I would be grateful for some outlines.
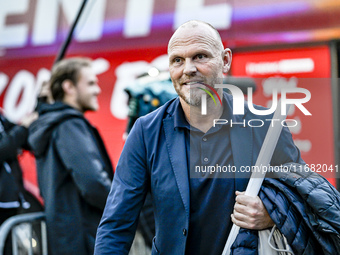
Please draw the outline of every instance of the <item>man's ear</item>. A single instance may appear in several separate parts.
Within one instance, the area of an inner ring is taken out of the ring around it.
[[[228,48],[226,48],[223,52],[223,73],[226,74],[229,72],[232,60],[232,53],[230,49]]]
[[[70,81],[72,80],[64,80],[62,84],[62,87],[64,91],[65,96],[68,95],[73,95],[75,92],[75,88],[74,84]]]

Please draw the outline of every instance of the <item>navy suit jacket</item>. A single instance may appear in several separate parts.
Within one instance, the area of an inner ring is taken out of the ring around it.
[[[156,233],[152,247],[152,254],[184,254],[189,229],[190,205],[189,183],[184,130],[174,127],[175,119],[174,111],[178,111],[181,106],[178,98],[170,101],[157,110],[137,120],[126,142],[117,166],[110,194],[109,194],[101,222],[98,228],[95,250],[95,254],[128,254],[136,230],[137,220],[147,192],[151,191],[154,209]],[[230,135],[232,152],[234,164],[238,169],[242,166],[254,166],[270,122],[265,120],[265,125],[260,128],[252,128],[247,125],[247,121],[251,119],[271,119],[271,116],[255,116],[245,105],[245,115],[233,115],[233,122],[243,123],[244,120],[246,125],[236,125],[230,128]],[[271,165],[277,165],[292,162],[302,162],[298,148],[294,145],[288,128],[284,128],[272,158]],[[237,190],[244,191],[248,182],[250,174],[249,172],[236,172],[235,186]],[[232,112],[232,97],[224,92],[228,110]]]

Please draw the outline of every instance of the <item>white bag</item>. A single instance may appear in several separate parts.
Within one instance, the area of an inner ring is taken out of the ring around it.
[[[275,224],[272,229],[273,230],[264,230],[258,231],[259,240],[258,249],[258,254],[261,255],[294,255],[294,254],[291,248],[288,243],[286,237],[276,228]]]

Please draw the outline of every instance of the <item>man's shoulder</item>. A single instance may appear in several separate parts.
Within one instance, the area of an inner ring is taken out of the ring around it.
[[[62,133],[58,131],[67,129],[71,131],[71,130],[81,128],[87,128],[90,124],[83,115],[83,114],[76,110],[72,108],[66,108],[55,111],[45,112],[38,120],[32,128],[37,129],[41,132],[45,133],[49,133],[53,136],[53,134],[59,133],[60,136]]]
[[[57,124],[62,122],[63,120],[73,118],[80,118],[84,115],[83,114],[77,110],[61,102],[56,102],[56,103],[46,106],[43,112],[42,111],[39,117],[38,122],[49,123]]]

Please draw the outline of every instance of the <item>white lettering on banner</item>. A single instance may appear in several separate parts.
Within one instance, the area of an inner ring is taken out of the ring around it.
[[[33,25],[32,37],[32,41],[33,45],[44,45],[53,43],[55,41],[56,37],[58,21],[58,12],[56,11],[58,8],[58,0],[38,0],[37,3],[35,17]]]
[[[32,25],[29,20],[19,24],[6,24],[7,17],[13,15],[23,14],[28,11],[30,0],[0,0],[0,47],[13,48],[20,48],[30,43],[34,46],[49,45],[55,43],[57,36],[60,17],[66,19],[67,24],[72,24],[75,18],[81,4],[82,0],[36,0],[36,7]],[[226,3],[210,5],[204,5],[204,0],[177,0],[175,10],[173,10],[174,16],[174,21],[173,28],[175,29],[184,22],[190,19],[199,19],[204,20],[210,23],[218,29],[226,29],[230,28],[232,19],[232,6]],[[152,28],[152,22],[154,7],[156,0],[128,0],[126,6],[124,18],[124,25],[122,29],[123,36],[128,38],[137,37],[148,36]],[[74,36],[75,40],[84,42],[100,40],[103,36],[103,32],[107,2],[109,0],[89,0],[77,26]],[[32,27],[32,36],[31,43],[29,40],[29,27]],[[116,17],[110,17],[110,20],[119,18]]]
[[[154,0],[127,0],[127,6],[125,16],[124,28],[123,32],[124,36],[129,37],[146,36],[150,33],[151,29],[152,15],[154,3]]]
[[[82,42],[89,41],[95,41],[100,40],[103,34],[104,21],[105,17],[106,4],[106,0],[90,0],[87,5],[84,12],[85,12],[81,17],[75,31],[75,37],[78,41]],[[67,0],[63,0],[66,2],[72,2]]]
[[[38,0],[37,3],[35,18],[33,26],[32,41],[33,45],[45,45],[54,43],[56,39],[58,24],[59,11],[62,8],[64,14],[67,20],[68,24],[72,24],[76,16],[82,1],[78,0],[69,1],[67,0]],[[103,24],[106,4],[106,0],[90,0],[87,5],[82,16],[81,17],[75,31],[75,39],[79,41],[92,41],[100,39],[102,35]]]
[[[7,84],[9,79],[7,75],[3,73],[0,73],[0,95],[1,95],[5,88]]]
[[[6,93],[3,103],[6,115],[11,121],[16,122],[20,120],[26,113],[31,111],[34,109],[27,109],[27,105],[31,105],[32,98],[35,98],[34,91],[35,79],[33,74],[25,70],[20,70],[14,77]],[[20,102],[19,100],[20,97]]]
[[[103,58],[98,58],[92,61],[92,67],[96,75],[102,74],[110,69],[110,62],[107,60]]]
[[[277,90],[279,92],[284,88],[294,88],[298,87],[298,79],[295,77],[286,78],[282,77],[270,77],[262,80],[263,94],[267,97],[272,95],[273,91],[273,90]]]
[[[307,140],[298,139],[294,139],[294,142],[297,147],[298,147],[301,152],[306,152],[304,153],[311,151],[312,147],[312,142],[310,140],[306,139]]]
[[[36,104],[36,99],[40,91],[42,83],[50,78],[50,70],[45,68],[41,68],[37,73],[36,77],[30,72],[26,70],[21,70],[16,73],[8,86],[9,79],[7,75],[3,73],[0,73],[0,97],[4,91],[5,91],[3,106],[6,117],[13,122],[17,122],[21,120],[26,114],[33,111]],[[105,72],[110,68],[110,64],[107,60],[102,58],[97,59],[93,60],[93,67],[95,71],[98,75]],[[8,84],[7,90],[4,90]]]
[[[36,80],[32,73],[26,70],[21,70],[16,73],[7,88],[6,92],[4,96],[3,107],[6,117],[13,122],[17,122],[21,120],[27,113],[32,112],[36,104],[36,99],[41,87],[42,82],[48,80],[50,76],[50,70],[43,68],[38,71]],[[5,89],[7,85],[9,80],[7,75],[3,73],[0,73],[0,97]]]
[[[18,24],[6,25],[7,16],[12,15],[24,14],[27,10],[29,5],[29,0],[0,0],[0,46],[5,47],[23,47],[27,43],[28,33],[28,24]]]
[[[314,71],[314,63],[313,59],[309,58],[304,58],[302,59],[291,59],[281,60],[279,63],[279,68],[280,72],[284,74],[297,73],[310,73]]]
[[[247,75],[254,75],[258,74],[260,75],[277,74],[306,73],[312,73],[315,67],[314,60],[310,58],[302,58],[300,59],[283,59],[279,61],[269,62],[261,62],[255,63],[251,62],[246,64],[246,71]]]
[[[217,29],[226,29],[230,28],[232,19],[232,6],[226,3],[212,5],[208,6],[204,6],[204,0],[197,0],[193,1],[183,0],[177,0],[174,19],[174,24],[173,26],[175,30],[177,28],[186,21],[195,19],[202,20],[202,19],[212,25]]]
[[[49,80],[50,78],[51,73],[50,70],[46,69],[47,68],[43,68],[38,71],[36,80],[35,93],[33,94],[37,95],[39,94],[41,89],[42,83]],[[35,103],[36,102],[33,102],[33,106]],[[33,99],[32,101],[34,101]]]

